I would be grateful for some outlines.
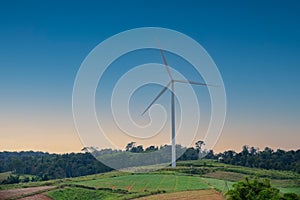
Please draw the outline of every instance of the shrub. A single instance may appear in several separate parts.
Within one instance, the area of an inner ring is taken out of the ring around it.
[[[4,180],[3,179],[2,184],[13,184],[21,182],[20,181],[19,175],[14,175],[12,174]]]
[[[262,180],[255,178],[251,180],[248,179],[250,178],[246,178],[246,179],[237,183],[233,185],[233,189],[228,191],[226,194],[227,195],[229,200],[299,200],[299,198],[296,194],[288,193],[290,194],[281,195],[278,189],[271,187],[270,182],[270,181],[266,179]]]

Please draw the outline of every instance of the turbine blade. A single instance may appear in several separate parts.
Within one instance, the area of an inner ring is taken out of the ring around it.
[[[208,84],[198,82],[186,80],[174,80],[174,82],[186,83],[198,85],[205,86],[220,87],[218,85]]]
[[[161,91],[154,99],[144,111],[142,114],[143,116],[148,110],[155,102],[168,88],[171,83],[171,80]]]
[[[173,79],[170,68],[169,67],[166,59],[164,53],[162,49],[160,47],[160,51],[164,64],[168,74],[171,79],[172,81]]]

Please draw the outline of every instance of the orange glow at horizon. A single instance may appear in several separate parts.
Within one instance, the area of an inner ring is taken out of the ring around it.
[[[37,151],[42,151],[52,153],[62,153],[79,152],[85,145],[82,143],[73,123],[72,119],[62,116],[54,118],[50,116],[51,117],[39,118],[29,118],[22,120],[9,118],[1,119],[0,124],[0,134],[1,138],[0,145],[0,151],[26,151],[30,150]],[[297,131],[300,130],[296,126],[277,124],[273,124],[261,121],[261,123],[255,122],[254,125],[244,124],[240,122],[234,122],[227,120],[222,133],[217,143],[213,149],[216,152],[222,152],[228,150],[234,150],[238,152],[241,150],[243,145],[258,147],[262,150],[267,146],[275,150],[279,148],[284,150],[299,149],[300,136]],[[147,142],[147,140],[137,140],[133,139],[130,141],[136,141],[137,145],[141,144],[145,147],[152,145],[159,146],[169,143],[170,135],[165,133],[165,140]],[[127,143],[130,142],[127,137],[123,137],[120,132],[112,131],[115,134],[111,134],[112,140],[117,143],[117,146],[124,149]]]

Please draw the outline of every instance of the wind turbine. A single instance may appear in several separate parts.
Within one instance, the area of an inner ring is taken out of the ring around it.
[[[175,103],[174,88],[174,84],[177,83],[181,83],[197,85],[204,86],[216,86],[214,85],[206,84],[198,82],[187,80],[177,80],[173,78],[171,71],[164,54],[163,50],[160,47],[160,51],[165,67],[166,70],[170,79],[169,83],[166,85],[154,99],[144,111],[142,114],[143,116],[149,109],[170,86],[171,86],[171,121],[172,141],[172,166],[173,168],[176,167],[176,160],[175,133]]]

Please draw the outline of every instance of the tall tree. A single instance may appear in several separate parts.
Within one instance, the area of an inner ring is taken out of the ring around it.
[[[135,145],[136,142],[131,142],[127,144],[125,148],[127,152],[130,152]]]
[[[195,143],[197,151],[198,151],[198,159],[202,158],[202,146],[206,145],[205,144],[204,141],[200,140]]]

